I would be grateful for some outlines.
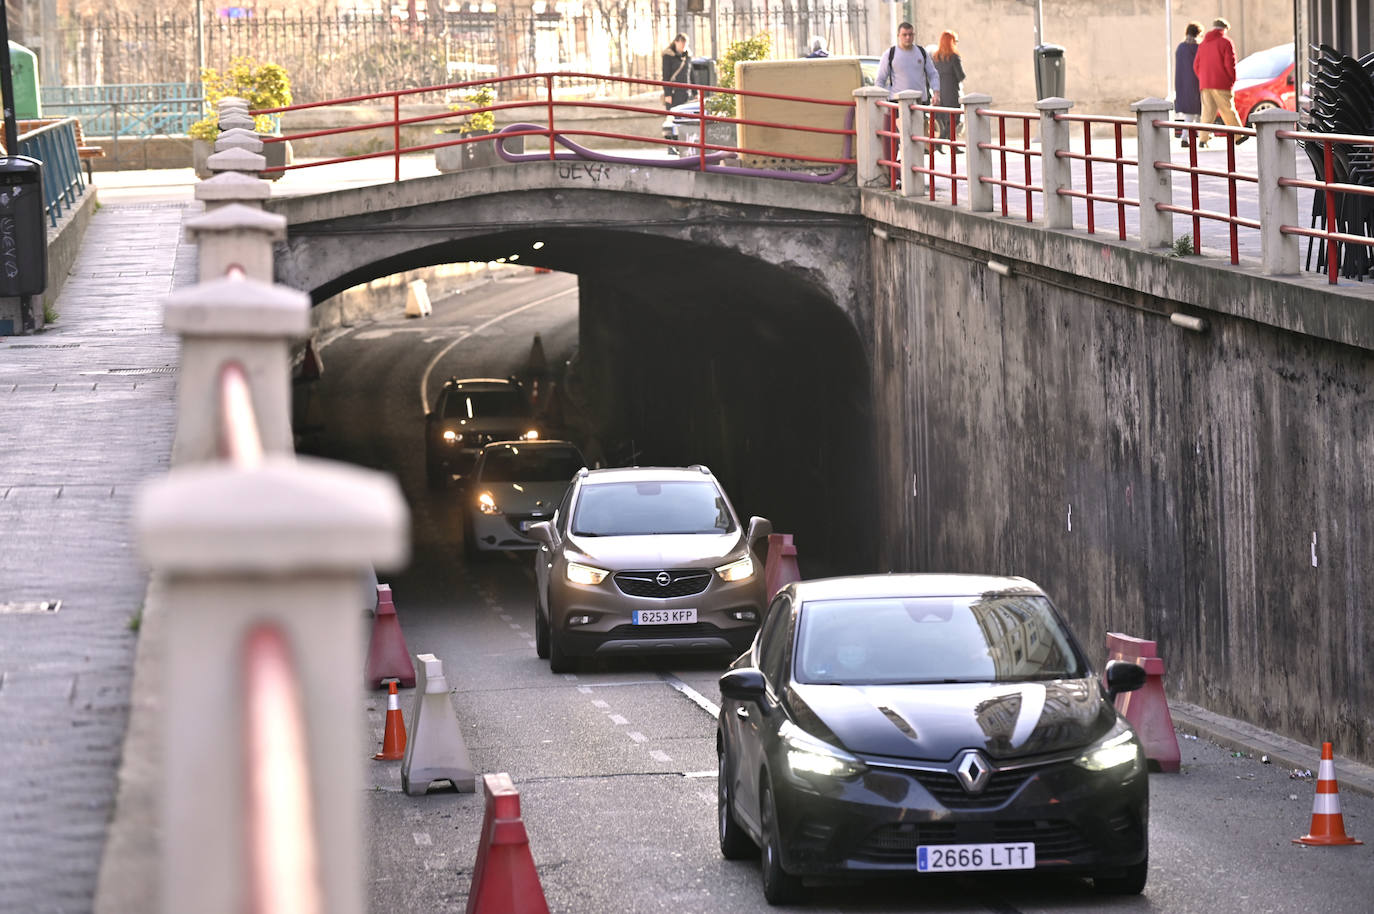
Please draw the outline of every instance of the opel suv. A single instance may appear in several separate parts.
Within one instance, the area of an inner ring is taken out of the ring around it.
[[[528,533],[541,544],[536,559],[536,649],[554,673],[571,672],[579,657],[674,652],[744,652],[755,637],[765,600],[763,567],[754,547],[772,531],[769,521],[756,516],[743,526],[718,482],[705,466],[680,468],[623,468],[577,471],[552,520],[530,525]]]

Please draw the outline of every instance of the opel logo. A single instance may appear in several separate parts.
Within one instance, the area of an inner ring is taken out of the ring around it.
[[[967,793],[975,795],[981,793],[986,786],[991,774],[991,766],[977,750],[966,750],[961,756],[956,766],[956,775]]]
[[[656,583],[661,587],[666,587],[671,583],[672,579],[671,575],[666,571],[660,571],[655,578]]]

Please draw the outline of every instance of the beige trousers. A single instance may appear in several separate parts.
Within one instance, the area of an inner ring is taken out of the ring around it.
[[[1203,88],[1201,92],[1201,123],[1211,125],[1219,113],[1224,123],[1230,126],[1241,126],[1233,100],[1233,93],[1229,90]],[[1200,143],[1207,143],[1213,135],[1209,132],[1200,131],[1198,138]]]

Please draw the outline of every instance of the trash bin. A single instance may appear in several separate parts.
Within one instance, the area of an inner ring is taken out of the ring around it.
[[[1064,47],[1051,44],[1039,44],[1034,49],[1035,76],[1037,99],[1065,97]]]
[[[38,65],[36,55],[32,50],[10,41],[9,46],[14,96],[15,117],[21,119],[33,119],[42,117],[38,76]]]
[[[715,60],[705,57],[693,57],[691,63],[689,82],[695,85],[712,86],[717,85]]]
[[[42,188],[42,162],[23,156],[0,157],[0,297],[16,297],[40,294],[46,289],[47,256],[47,239]]]

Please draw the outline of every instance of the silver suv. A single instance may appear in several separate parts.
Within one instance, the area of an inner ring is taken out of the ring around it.
[[[764,567],[755,546],[773,530],[769,521],[755,516],[743,527],[718,482],[705,466],[680,468],[624,468],[578,471],[551,521],[532,524],[528,534],[541,543],[536,560],[536,643],[538,656],[548,659],[553,673],[572,672],[578,657],[670,652],[743,652],[751,643],[765,607]]]

